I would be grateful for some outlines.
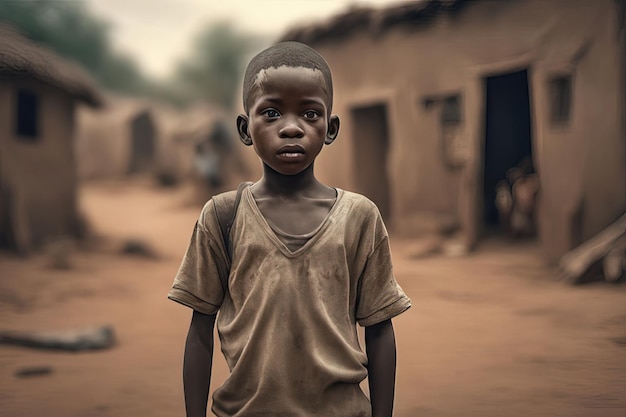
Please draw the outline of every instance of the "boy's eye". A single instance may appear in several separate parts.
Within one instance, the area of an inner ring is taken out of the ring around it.
[[[304,117],[308,119],[313,119],[319,117],[319,113],[317,111],[311,110],[309,110],[304,113]]]
[[[262,112],[263,115],[269,118],[276,118],[280,116],[279,112],[277,110],[273,109],[267,109]]]

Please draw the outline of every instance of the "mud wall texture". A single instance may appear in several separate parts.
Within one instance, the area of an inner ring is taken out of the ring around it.
[[[22,251],[41,245],[52,239],[76,235],[79,231],[77,208],[77,185],[73,145],[74,123],[74,98],[57,89],[30,79],[13,78],[7,79],[0,78],[0,183],[3,198],[1,211],[4,240]],[[31,136],[18,134],[16,126],[17,114],[17,96],[19,91],[26,91],[35,100],[34,120],[36,134]]]
[[[333,112],[339,115],[342,123],[339,139],[322,153],[317,163],[318,176],[329,183],[368,194],[359,178],[362,170],[356,161],[368,152],[360,149],[368,141],[360,141],[355,124],[363,110],[385,106],[388,147],[385,165],[370,167],[382,178],[389,176],[389,222],[393,230],[411,234],[411,218],[419,213],[433,212],[457,219],[471,246],[482,234],[484,209],[483,193],[485,158],[486,78],[526,70],[530,108],[530,135],[533,161],[541,183],[538,211],[539,238],[546,249],[546,259],[552,262],[570,248],[600,231],[623,212],[626,201],[626,178],[624,118],[624,39],[618,16],[617,3],[612,0],[586,1],[528,0],[500,2],[486,1],[469,2],[459,10],[434,16],[421,22],[403,23],[379,33],[358,29],[347,35],[311,43],[327,60],[333,72],[335,96]],[[459,103],[450,115],[450,99]]]

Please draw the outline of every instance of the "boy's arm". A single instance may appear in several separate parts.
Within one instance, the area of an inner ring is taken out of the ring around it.
[[[216,314],[209,315],[198,312],[194,310],[185,345],[183,371],[183,380],[186,411],[187,417],[206,417],[212,367],[214,340],[214,327]]]
[[[368,378],[372,411],[372,417],[391,417],[393,412],[396,368],[396,349],[395,338],[392,324],[390,319],[365,328],[365,333],[366,351],[368,359]]]

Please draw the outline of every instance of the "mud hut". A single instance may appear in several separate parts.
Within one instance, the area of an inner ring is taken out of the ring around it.
[[[78,158],[79,176],[86,179],[120,177],[131,174],[141,173],[150,171],[153,167],[157,152],[158,132],[153,110],[148,102],[140,99],[108,95],[104,108],[97,112],[86,109],[80,110],[78,120],[78,131],[76,147]]]
[[[80,231],[80,222],[77,210],[77,179],[74,154],[75,109],[82,103],[97,108],[101,103],[101,97],[87,74],[76,65],[60,57],[44,47],[32,42],[10,27],[0,23],[0,247],[27,251],[52,239],[63,236],[76,236]]]
[[[342,119],[340,139],[322,154],[318,164],[320,175],[340,186],[354,188],[376,201],[395,232],[414,233],[412,219],[421,213],[435,213],[454,218],[459,223],[468,247],[473,247],[494,219],[494,186],[505,177],[508,168],[528,157],[540,180],[537,235],[548,261],[555,261],[569,249],[600,231],[623,213],[626,204],[625,95],[625,64],[624,0],[505,0],[501,1],[425,0],[398,4],[384,9],[354,8],[325,22],[292,28],[280,40],[295,40],[311,45],[325,57],[332,68],[335,85],[335,111]]]

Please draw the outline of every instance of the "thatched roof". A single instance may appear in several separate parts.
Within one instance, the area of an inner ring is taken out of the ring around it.
[[[61,57],[47,48],[28,39],[11,27],[0,22],[0,75],[17,76],[25,75],[56,87],[96,108],[102,104],[102,98],[94,83],[87,73],[79,66]]]
[[[452,12],[457,10],[470,0],[419,0],[400,3],[381,9],[359,6],[355,6],[325,21],[293,28],[282,36],[278,41],[296,41],[309,44],[335,40],[349,35],[357,31],[363,31],[374,34],[379,34],[394,26],[402,24],[409,25],[425,24],[443,12]]]

